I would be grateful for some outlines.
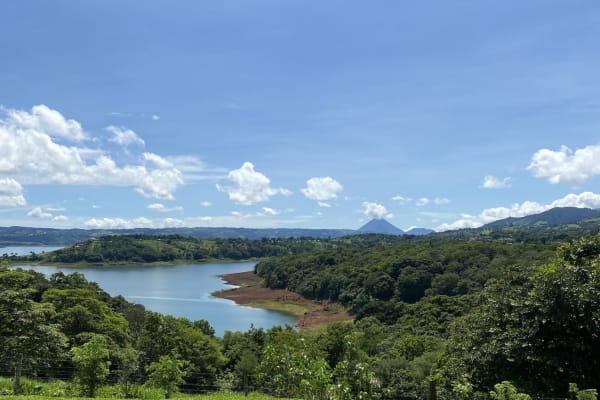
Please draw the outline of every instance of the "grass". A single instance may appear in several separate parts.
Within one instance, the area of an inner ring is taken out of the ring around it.
[[[11,378],[0,377],[0,400],[41,400],[84,399],[84,397],[80,397],[80,388],[72,382],[59,380],[44,382],[33,380],[26,378],[22,378],[22,387],[24,395],[16,396],[12,394],[13,382]],[[246,398],[243,393],[222,391],[210,394],[198,395],[177,394],[172,397],[174,399],[197,400],[275,400],[276,398],[257,392],[250,393]],[[164,393],[161,389],[151,388],[141,385],[132,385],[129,390],[131,398],[143,400],[159,400],[164,399]],[[122,399],[124,398],[120,385],[105,385],[98,388],[96,392],[96,399]]]
[[[181,395],[170,398],[173,399],[196,400],[276,400],[284,400],[286,399],[276,398],[266,395],[258,393],[251,393],[246,397],[240,393],[235,393],[222,392],[218,393],[203,395],[191,395],[187,396]],[[81,397],[56,397],[36,395],[26,395],[20,396],[9,395],[5,396],[0,396],[0,398],[8,400],[56,400],[79,399],[85,399]],[[95,399],[101,400],[104,399],[115,399],[108,397],[96,397]]]
[[[253,307],[282,312],[293,316],[297,318],[303,316],[307,312],[311,311],[315,309],[315,305],[310,303],[302,302],[292,302],[269,300],[256,300],[249,302],[244,304],[244,305]]]

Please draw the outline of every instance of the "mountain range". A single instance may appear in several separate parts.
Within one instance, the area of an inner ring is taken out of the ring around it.
[[[175,228],[153,229],[146,228],[105,230],[99,229],[61,229],[18,227],[0,227],[0,246],[37,245],[62,246],[69,245],[95,237],[119,234],[168,235],[178,235],[197,238],[243,238],[250,239],[302,237],[325,238],[333,238],[357,234],[372,233],[394,235],[422,235],[433,234],[433,230],[422,228],[414,228],[405,232],[383,219],[375,219],[370,221],[357,230],[341,229],[300,229],[286,228],[264,229],[238,228]],[[517,229],[554,229],[558,227],[566,227],[576,231],[581,227],[585,227],[587,232],[597,232],[600,227],[600,210],[570,207],[563,207],[548,210],[538,214],[516,218],[512,217],[492,222],[476,229],[467,229],[442,233],[451,235],[465,233],[470,235],[491,232],[501,232]]]
[[[511,217],[489,223],[483,226],[483,229],[508,227],[512,226],[529,227],[538,225],[549,226],[557,226],[571,224],[575,224],[588,219],[600,218],[600,210],[596,209],[569,207],[558,207],[547,210],[541,213],[517,218]]]

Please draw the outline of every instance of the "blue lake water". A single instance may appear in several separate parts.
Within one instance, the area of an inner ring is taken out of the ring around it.
[[[224,283],[217,275],[253,270],[255,262],[237,262],[229,263],[189,264],[166,266],[114,266],[90,267],[23,266],[24,269],[32,269],[47,275],[60,271],[66,274],[80,271],[88,280],[96,282],[111,295],[121,295],[131,302],[142,304],[149,310],[194,320],[205,319],[213,326],[217,335],[222,336],[225,331],[246,331],[252,324],[256,327],[269,328],[276,325],[294,324],[294,317],[284,313],[237,305],[232,301],[211,296],[214,291],[234,287]]]
[[[49,252],[62,248],[62,246],[58,247],[52,246],[10,246],[8,247],[0,247],[0,257],[4,254],[13,255],[11,254],[22,255],[28,255],[32,252],[38,253]]]

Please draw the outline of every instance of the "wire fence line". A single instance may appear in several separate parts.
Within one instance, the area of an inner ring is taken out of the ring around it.
[[[190,394],[203,394],[227,391],[232,391],[243,393],[259,392],[273,395],[277,395],[272,388],[262,384],[261,379],[258,374],[252,374],[237,376],[230,372],[218,374],[212,373],[197,373],[188,371],[184,378],[186,382],[177,386],[180,392]],[[67,385],[73,385],[77,369],[72,365],[61,365],[50,367],[38,367],[24,366],[21,377],[36,383],[35,390],[41,390],[43,384],[54,383],[58,381],[63,382]],[[103,384],[106,386],[115,386],[115,390],[119,390],[116,386],[123,385],[142,385],[148,380],[148,375],[141,370],[127,371],[113,368]],[[0,365],[0,379],[14,381],[14,370]],[[531,400],[568,400],[567,396],[562,397],[538,395],[532,395]],[[438,393],[435,399],[440,400],[454,400],[454,398],[446,393]],[[338,397],[327,397],[327,399],[334,399]],[[2,387],[0,387],[0,395],[2,395]]]
[[[179,391],[183,393],[197,394],[212,393],[226,390],[249,393],[254,392],[271,393],[270,389],[260,384],[259,376],[255,374],[236,376],[230,372],[220,374],[208,373],[196,373],[188,371],[184,377],[185,383],[178,385]],[[21,373],[21,379],[26,379],[44,384],[59,381],[72,384],[76,375],[76,368],[72,366],[57,366],[55,367],[30,368],[24,367]],[[103,385],[142,385],[147,381],[148,375],[141,370],[127,371],[115,369],[109,373]],[[10,381],[14,381],[14,370],[0,366],[0,377]]]

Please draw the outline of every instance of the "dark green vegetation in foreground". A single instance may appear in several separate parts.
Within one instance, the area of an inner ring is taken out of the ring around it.
[[[299,332],[287,328],[251,329],[246,332],[228,332],[218,339],[207,321],[191,321],[150,312],[119,297],[112,297],[79,275],[56,274],[48,279],[32,271],[0,269],[0,367],[0,375],[65,381],[81,394],[100,393],[103,384],[113,384],[120,396],[142,397],[144,391],[158,390],[161,396],[179,391],[236,390],[251,388],[279,396],[326,399],[420,399],[429,397],[433,387],[443,399],[522,398],[516,392],[558,397],[566,396],[570,383],[597,390],[600,376],[600,236],[588,236],[565,244],[554,240],[560,232],[571,232],[569,226],[559,225],[521,232],[522,243],[508,237],[493,239],[486,232],[476,237],[434,235],[421,238],[371,235],[324,240],[309,239],[263,240],[200,240],[169,237],[118,236],[90,241],[66,250],[73,254],[102,254],[102,261],[111,248],[119,262],[131,248],[142,254],[149,248],[159,255],[166,249],[191,252],[191,242],[229,258],[234,250],[248,258],[272,254],[258,263],[257,270],[269,287],[287,288],[313,298],[340,301],[356,315],[356,322],[333,324],[319,331]],[[581,400],[594,397],[589,392],[580,392]],[[543,236],[546,228],[555,233],[550,237]]]

